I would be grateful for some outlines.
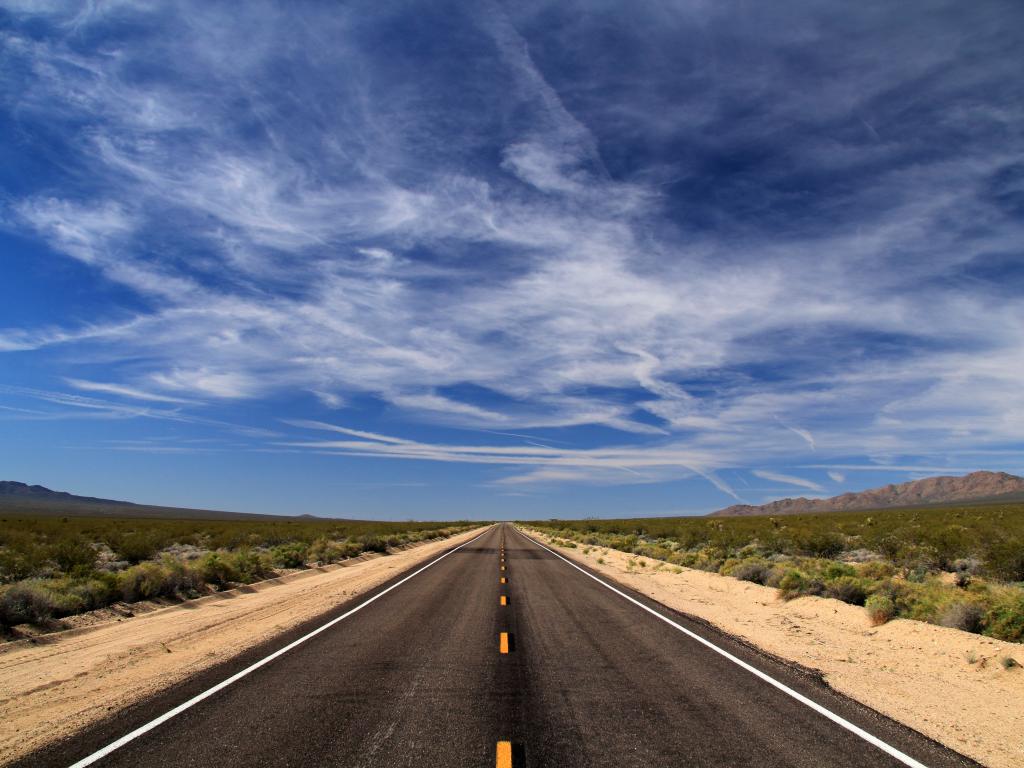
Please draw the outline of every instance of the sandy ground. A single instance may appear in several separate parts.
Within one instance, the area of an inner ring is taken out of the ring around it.
[[[1003,669],[999,659],[1009,656],[1024,664],[1024,646],[915,621],[898,619],[873,628],[862,608],[825,598],[803,597],[788,602],[777,599],[775,589],[689,568],[675,574],[668,565],[654,571],[659,562],[597,547],[585,556],[582,548],[551,547],[564,556],[577,561],[677,611],[699,617],[777,657],[820,672],[831,687],[991,768],[1018,768],[1024,765],[1024,668]],[[646,568],[626,569],[629,561],[646,560]],[[550,538],[534,534],[550,547]]]
[[[16,641],[0,647],[0,763],[5,763],[71,733],[149,695],[227,659],[379,585],[399,572],[432,558],[446,548],[466,541],[483,531],[482,527],[444,540],[431,541],[386,557],[308,571],[222,594],[135,616],[48,636],[40,642]]]

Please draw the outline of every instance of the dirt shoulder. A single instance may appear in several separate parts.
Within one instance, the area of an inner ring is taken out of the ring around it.
[[[385,582],[399,572],[426,561],[450,546],[467,541],[483,531],[482,527],[446,539],[427,542],[392,555],[318,569],[233,590],[233,594],[214,596],[135,616],[48,636],[40,642],[20,641],[0,646],[0,763],[6,763],[72,733],[181,680],[224,661]]]
[[[820,672],[831,687],[991,768],[1013,768],[1024,764],[1024,668],[1004,669],[999,660],[1008,656],[1024,664],[1024,649],[1019,645],[920,622],[899,619],[872,628],[863,609],[836,600],[806,596],[788,602],[777,599],[775,589],[703,571],[683,569],[679,574],[653,560],[598,547],[585,554],[581,545],[577,549],[553,547],[556,551],[673,609],[700,618],[774,656]],[[550,538],[532,531],[533,537],[551,546]]]

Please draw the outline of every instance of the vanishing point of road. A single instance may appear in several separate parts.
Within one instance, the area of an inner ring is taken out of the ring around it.
[[[308,623],[166,691],[75,736],[20,760],[18,766],[195,766],[221,768],[265,766],[552,767],[824,767],[973,766],[973,762],[835,692],[812,676],[768,658],[705,624],[679,614],[568,561],[503,523],[471,540]]]

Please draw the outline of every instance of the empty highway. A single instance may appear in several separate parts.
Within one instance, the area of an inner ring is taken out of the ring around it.
[[[810,676],[768,659],[713,629],[591,575],[507,526],[499,524],[462,546],[269,643],[187,681],[68,740],[19,761],[22,766],[299,766],[425,766],[436,768],[479,766],[758,766],[965,766],[973,763],[835,693]]]

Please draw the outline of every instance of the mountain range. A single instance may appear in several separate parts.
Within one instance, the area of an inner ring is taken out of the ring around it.
[[[856,492],[846,493],[826,499],[804,498],[787,498],[760,505],[738,504],[710,513],[711,516],[736,516],[779,515],[858,510],[976,501],[1024,501],[1024,478],[1003,472],[978,471],[962,476],[937,476]]]

